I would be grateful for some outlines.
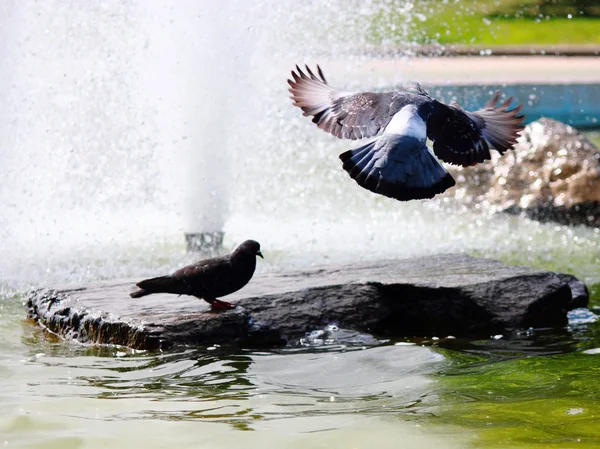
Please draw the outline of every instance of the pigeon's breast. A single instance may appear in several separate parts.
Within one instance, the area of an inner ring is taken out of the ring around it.
[[[228,270],[227,275],[220,277],[219,282],[213,283],[212,294],[216,297],[220,297],[225,296],[241,289],[250,281],[254,273],[256,265],[255,256],[251,258],[243,259],[244,260],[233,261]]]

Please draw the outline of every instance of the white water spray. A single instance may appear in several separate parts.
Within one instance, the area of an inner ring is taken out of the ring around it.
[[[0,236],[4,252],[0,264],[0,286],[42,285],[49,281],[69,281],[144,274],[177,267],[184,256],[183,232],[225,230],[227,248],[249,237],[259,240],[275,266],[468,250],[506,245],[521,248],[517,234],[541,235],[546,241],[550,226],[527,225],[515,233],[511,219],[494,220],[443,211],[443,201],[401,203],[360,190],[341,169],[337,154],[353,146],[320,132],[288,100],[286,79],[294,63],[321,63],[333,85],[344,89],[381,87],[401,82],[403,74],[374,69],[372,48],[392,50],[393,45],[378,37],[373,25],[393,12],[408,32],[413,12],[408,2],[384,1],[225,1],[107,0],[79,6],[67,0],[12,1],[0,5],[0,207]],[[578,241],[597,241],[585,233]]]

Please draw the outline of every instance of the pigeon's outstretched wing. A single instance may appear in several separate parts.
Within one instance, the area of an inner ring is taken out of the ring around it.
[[[302,109],[304,116],[313,116],[312,121],[325,131],[337,137],[355,140],[374,136],[389,123],[393,115],[408,103],[406,95],[401,92],[383,92],[379,93],[367,92],[356,93],[339,91],[330,87],[326,80],[320,67],[317,64],[317,76],[306,65],[306,73],[296,66],[296,71],[291,72],[293,79],[288,79],[290,93],[294,105]]]
[[[519,133],[523,128],[522,124],[524,116],[519,114],[522,104],[508,111],[512,96],[500,104],[496,104],[501,96],[498,90],[483,108],[475,112],[469,112],[464,110],[457,105],[448,105],[434,100],[432,112],[427,120],[427,136],[434,142],[433,149],[436,156],[447,163],[465,166],[473,165],[490,159],[490,148],[494,148],[502,154],[513,147],[516,142]]]

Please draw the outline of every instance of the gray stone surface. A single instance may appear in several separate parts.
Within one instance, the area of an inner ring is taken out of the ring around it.
[[[32,291],[27,302],[28,316],[63,338],[101,344],[116,344],[141,349],[159,349],[181,344],[213,344],[276,345],[295,341],[306,333],[332,323],[344,328],[386,337],[417,336],[488,336],[530,327],[558,327],[567,325],[566,312],[573,307],[571,290],[577,289],[579,307],[586,302],[584,285],[572,277],[522,267],[508,266],[497,261],[458,255],[440,255],[413,259],[374,262],[342,266],[329,266],[302,271],[269,273],[255,276],[248,286],[226,299],[241,306],[234,310],[216,313],[210,311],[207,304],[193,297],[159,294],[137,299],[128,297],[137,280],[104,281],[78,286],[60,286]]]

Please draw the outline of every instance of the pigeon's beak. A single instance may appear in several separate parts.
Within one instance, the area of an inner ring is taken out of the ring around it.
[[[264,259],[263,255],[262,255],[261,251],[257,251],[256,255],[259,256]]]

